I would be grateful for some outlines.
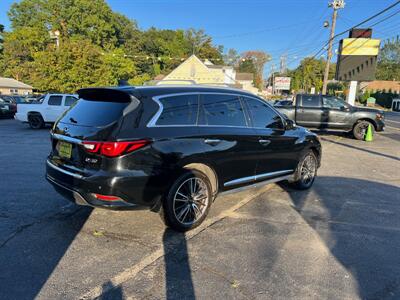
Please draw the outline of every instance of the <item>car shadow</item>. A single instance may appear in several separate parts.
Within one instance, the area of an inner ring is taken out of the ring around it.
[[[400,161],[400,157],[398,157],[386,154],[368,149],[359,147],[338,141],[333,140],[322,137],[320,137],[321,140],[336,144],[341,146],[364,152],[378,156],[379,156],[391,159],[398,161]]]
[[[288,191],[296,211],[319,236],[331,253],[337,260],[353,277],[357,281],[359,294],[362,299],[394,299],[399,297],[400,289],[400,232],[400,188],[396,186],[360,179],[322,176],[317,178],[313,188],[306,191],[292,191],[286,182],[280,185]],[[343,191],[352,191],[347,193]]]
[[[186,238],[184,233],[174,231],[174,230],[167,228],[164,233],[163,236],[164,256],[165,270],[166,299],[172,300],[173,299],[195,299],[195,293],[192,278]]]

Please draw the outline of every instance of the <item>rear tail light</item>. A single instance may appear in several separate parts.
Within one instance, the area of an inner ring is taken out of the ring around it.
[[[148,140],[137,140],[135,141],[109,142],[97,142],[87,141],[83,142],[83,146],[85,150],[89,153],[98,153],[104,156],[109,157],[116,157],[132,152],[141,148],[149,144],[151,142]]]
[[[116,196],[104,195],[98,194],[94,194],[95,198],[103,201],[123,201],[122,199]]]

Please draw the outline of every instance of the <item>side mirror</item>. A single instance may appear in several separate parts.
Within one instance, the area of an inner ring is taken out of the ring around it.
[[[285,128],[286,130],[290,130],[296,127],[296,125],[294,121],[290,119],[285,119]]]
[[[345,106],[341,106],[340,109],[342,111],[348,111],[351,109],[349,107]]]

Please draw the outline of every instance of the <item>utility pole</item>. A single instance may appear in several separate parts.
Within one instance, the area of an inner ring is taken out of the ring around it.
[[[287,55],[286,53],[284,54],[280,57],[280,71],[281,75],[284,75],[286,72],[286,68],[287,70],[286,63]]]
[[[327,83],[329,75],[329,71],[330,63],[332,56],[332,47],[335,30],[337,15],[338,8],[339,9],[344,8],[345,4],[344,0],[333,0],[328,6],[333,8],[333,10],[332,21],[330,35],[328,49],[327,58],[324,76],[323,83],[322,94],[326,94],[327,88]]]
[[[274,77],[275,73],[274,75],[275,71],[274,69],[275,67],[273,63],[271,65],[272,82],[272,95],[276,94],[275,93],[275,75]]]

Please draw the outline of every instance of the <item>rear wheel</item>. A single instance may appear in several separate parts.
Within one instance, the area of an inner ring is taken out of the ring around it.
[[[361,120],[356,123],[353,129],[353,135],[355,139],[359,140],[363,140],[364,138],[369,125],[371,125],[373,133],[374,133],[374,127],[369,121]]]
[[[195,170],[189,170],[179,177],[174,183],[170,189],[163,203],[163,208],[161,214],[166,225],[178,231],[186,231],[194,228],[200,225],[206,217],[210,208],[212,200],[211,185],[207,176],[200,172]]]
[[[45,124],[43,119],[41,115],[39,114],[31,114],[30,116],[29,114],[28,120],[29,124],[32,129],[38,129],[43,128]]]
[[[294,188],[302,190],[307,189],[311,187],[315,179],[317,172],[318,162],[315,153],[310,149],[300,160],[294,174],[294,181],[290,183]]]

